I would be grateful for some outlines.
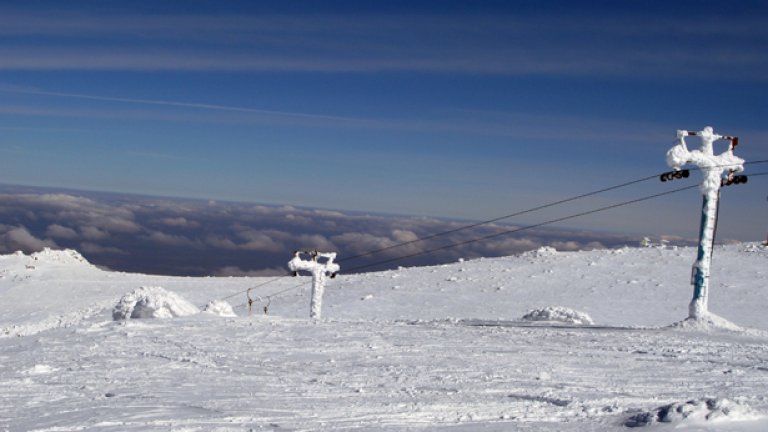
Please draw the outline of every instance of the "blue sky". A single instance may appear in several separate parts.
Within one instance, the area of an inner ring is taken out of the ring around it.
[[[768,5],[764,2],[396,1],[192,2],[63,2],[27,1],[0,3],[0,182],[17,184],[282,204],[375,212],[485,219],[666,170],[664,156],[678,129],[699,129],[711,124],[720,133],[741,136],[738,154],[749,160],[768,159],[768,55]],[[639,233],[696,236],[700,197],[694,191],[569,223],[573,227]],[[724,191],[721,237],[762,240],[768,227],[767,177],[755,177],[749,184]],[[670,189],[671,185],[650,182],[547,215],[531,215],[521,221],[530,223]],[[768,171],[767,165],[754,165],[750,172]]]

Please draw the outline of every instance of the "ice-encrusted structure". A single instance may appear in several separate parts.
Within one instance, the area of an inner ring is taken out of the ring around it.
[[[161,287],[146,286],[138,288],[123,296],[116,306],[113,309],[113,320],[117,321],[119,320],[149,318],[169,318],[193,315],[201,312],[197,307],[174,292],[168,291]]]
[[[320,319],[322,307],[322,299],[327,275],[334,275],[340,270],[340,266],[334,262],[337,253],[319,253],[315,251],[311,253],[311,260],[303,260],[300,256],[301,252],[295,251],[294,256],[288,264],[288,268],[295,273],[299,271],[309,271],[312,275],[313,280],[310,310],[310,319]],[[323,263],[319,262],[317,258],[324,258],[327,260]]]
[[[696,165],[702,171],[703,177],[700,189],[704,196],[702,211],[698,253],[693,275],[694,293],[693,298],[689,306],[689,318],[694,320],[705,318],[708,314],[708,294],[710,267],[715,230],[719,196],[724,172],[734,173],[743,171],[744,160],[733,155],[734,142],[731,136],[732,142],[726,151],[718,155],[714,155],[713,148],[714,141],[725,138],[715,133],[712,127],[707,126],[702,131],[694,133],[683,130],[678,130],[676,144],[667,153],[666,158],[668,165],[676,171],[686,164]],[[688,150],[685,141],[685,136],[700,136],[703,144],[699,150]]]
[[[708,126],[701,131],[693,134],[702,138],[702,147],[698,150],[688,150],[684,138],[692,134],[686,130],[678,130],[676,143],[667,153],[666,160],[668,165],[676,171],[686,164],[696,165],[701,171],[704,178],[699,188],[705,196],[719,192],[723,173],[727,171],[739,172],[743,171],[744,159],[738,157],[733,154],[733,145],[729,146],[726,151],[718,155],[714,155],[713,144],[715,140],[723,139],[721,135],[715,134],[712,127]]]

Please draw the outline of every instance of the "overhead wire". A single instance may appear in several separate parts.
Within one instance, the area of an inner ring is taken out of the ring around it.
[[[255,289],[271,284],[288,276],[288,274],[282,275],[269,280],[246,289],[230,295],[222,298],[222,300],[226,300],[242,294]]]
[[[548,225],[555,223],[604,211],[632,204],[687,190],[698,187],[698,185],[692,185],[631,200],[563,217],[558,218],[535,224],[488,235],[431,249],[389,259],[348,269],[347,272],[353,272],[402,260],[432,253],[439,251],[482,241],[501,236],[524,231]]]
[[[439,251],[486,240],[497,237],[536,228],[547,225],[612,209],[664,196],[698,187],[698,184],[684,187],[631,200],[571,215],[550,220],[540,223],[511,230],[509,230],[473,239],[447,245],[419,252],[401,256],[356,267],[346,270],[353,272],[402,260],[432,253]],[[304,285],[303,283],[263,297],[271,300],[273,298],[290,291],[299,288]]]
[[[645,177],[608,187],[539,206],[525,210],[483,221],[432,234],[427,236],[385,247],[337,260],[340,263],[372,255],[396,248],[428,240],[496,222],[562,204],[628,186],[657,178],[659,174]],[[287,273],[237,292],[221,299],[226,300],[251,291],[272,284],[291,275]]]
[[[443,246],[351,268],[344,271],[352,273],[361,270],[436,252],[505,235],[511,234],[608,210],[652,199],[697,187],[699,185],[693,185],[632,200],[584,212],[510,230]],[[660,174],[655,174],[568,198],[517,212],[447,230],[416,239],[377,249],[342,259],[336,262],[344,262],[431,239],[481,226],[566,203],[651,180],[659,177]],[[282,275],[222,298],[225,300],[271,284],[291,275],[287,273]],[[294,290],[305,284],[300,284],[259,298],[271,299],[286,292]],[[768,163],[768,159],[745,162],[743,165]],[[749,174],[753,176],[768,175],[768,172]],[[700,170],[701,168],[695,167],[690,170]]]
[[[552,207],[602,193],[618,189],[658,178],[662,173],[645,177],[586,193],[517,212],[497,217],[429,235],[412,240],[395,244],[370,251],[347,257],[337,260],[339,263],[375,254],[396,248],[401,247],[469,229],[489,224],[503,220]],[[768,159],[749,162],[745,162],[744,165],[751,164],[768,163]],[[701,170],[698,166],[690,170]]]
[[[337,262],[343,262],[375,254],[396,248],[427,240],[469,229],[489,224],[503,220],[552,207],[558,205],[595,195],[639,183],[652,179],[658,178],[659,174],[645,177],[617,185],[597,190],[565,199],[542,205],[525,210],[483,221],[440,232],[416,239],[377,249],[338,260]]]

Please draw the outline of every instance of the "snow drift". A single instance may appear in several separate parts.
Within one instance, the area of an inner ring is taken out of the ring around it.
[[[559,322],[580,325],[591,325],[595,323],[588,314],[564,307],[556,306],[550,306],[544,308],[531,310],[522,317],[522,320],[529,321],[538,321]]]
[[[177,294],[166,290],[161,287],[149,287],[141,287],[123,296],[113,310],[112,316],[115,321],[121,320],[143,318],[171,318],[192,315],[201,312],[197,307]]]

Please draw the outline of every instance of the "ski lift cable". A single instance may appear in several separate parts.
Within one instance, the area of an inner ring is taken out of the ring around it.
[[[715,242],[717,237],[718,224],[719,220],[720,207],[720,203],[719,196],[720,192],[718,189],[718,200],[716,209],[715,222],[714,228],[712,236],[712,246],[710,251],[710,255],[712,255],[714,251]],[[750,174],[749,177],[754,177],[768,175],[768,171],[759,173]]]
[[[469,229],[489,224],[510,218],[533,212],[569,202],[606,192],[650,180],[658,178],[659,174],[645,177],[635,180],[568,198],[506,215],[444,231],[433,234],[413,240],[377,249],[341,259],[337,262],[343,262],[379,253],[385,251],[423,241]]]
[[[258,288],[271,284],[277,281],[289,276],[287,273],[266,281],[262,283],[252,286],[246,289],[222,298],[222,300],[226,300]]]
[[[454,233],[540,210],[625,187],[658,178],[660,174],[653,175],[644,177],[601,189],[568,198],[514,213],[479,222],[440,232],[413,240],[381,248],[338,260],[337,262],[343,262],[375,254],[396,248]],[[290,276],[290,272],[224,297],[223,301],[250,291],[269,285]],[[453,244],[443,247],[398,258],[357,267],[349,270],[358,270],[404,259],[454,247]],[[585,215],[590,213],[584,213],[563,218],[536,225],[521,228],[491,235],[490,237],[516,232]],[[747,162],[743,165],[768,163],[768,159]],[[486,239],[485,238],[463,242],[455,245],[456,246]],[[757,173],[750,176],[760,176],[768,173]],[[687,189],[683,188],[669,192],[671,193]],[[631,204],[633,202],[626,202],[616,206]],[[285,290],[294,290],[302,285]],[[698,170],[698,167],[690,169]],[[657,197],[653,196],[645,199]]]
[[[339,263],[376,254],[382,252],[396,248],[401,247],[469,229],[489,224],[514,217],[552,207],[621,188],[644,182],[653,179],[657,179],[661,174],[657,174],[645,177],[586,193],[561,200],[502,216],[491,219],[478,222],[433,234],[408,241],[347,257],[337,260]],[[749,164],[768,163],[768,159],[764,160],[759,160],[745,163],[744,165]],[[692,170],[700,169],[697,167]]]
[[[275,292],[272,293],[262,297],[265,299],[271,300],[271,299],[296,289],[300,288],[305,285],[303,284],[305,283],[301,283],[289,288],[288,288]]]
[[[490,239],[496,237],[523,231],[572,219],[636,203],[653,199],[698,187],[698,185],[692,185],[640,198],[571,215],[547,221],[541,223],[489,235],[420,252],[406,255],[353,268],[346,271],[352,272],[366,268],[377,266],[417,256],[429,254],[434,252]],[[272,293],[261,297],[270,301],[274,298],[286,293],[302,287],[304,282],[295,286]],[[763,176],[768,175],[768,172],[753,173],[749,176]],[[762,162],[768,162],[768,160]]]
[[[489,224],[502,220],[548,208],[558,205],[606,192],[657,178],[659,174],[645,177],[572,197],[514,213],[475,223],[440,232],[413,240],[373,250],[349,257],[338,260],[336,261],[340,263],[372,255],[389,250],[432,239],[446,235]],[[227,300],[255,289],[269,285],[291,275],[287,273],[254,286],[242,290],[221,299]]]
[[[382,265],[398,261],[405,259],[428,254],[464,245],[482,241],[501,236],[532,229],[600,212],[656,198],[691,189],[698,187],[698,185],[692,185],[639,198],[571,215],[550,220],[536,224],[509,230],[481,237],[447,245],[415,253],[405,255],[385,260],[348,269],[345,271],[350,273],[368,268]]]
[[[302,283],[297,285],[278,291],[272,293],[268,295],[258,297],[261,301],[265,300],[268,302],[268,306],[271,303],[272,299],[277,297],[288,292],[295,290],[305,285]],[[246,303],[242,303],[235,307],[244,307],[248,305],[247,301]],[[227,298],[235,297],[233,295]],[[238,293],[242,295],[242,292]]]

